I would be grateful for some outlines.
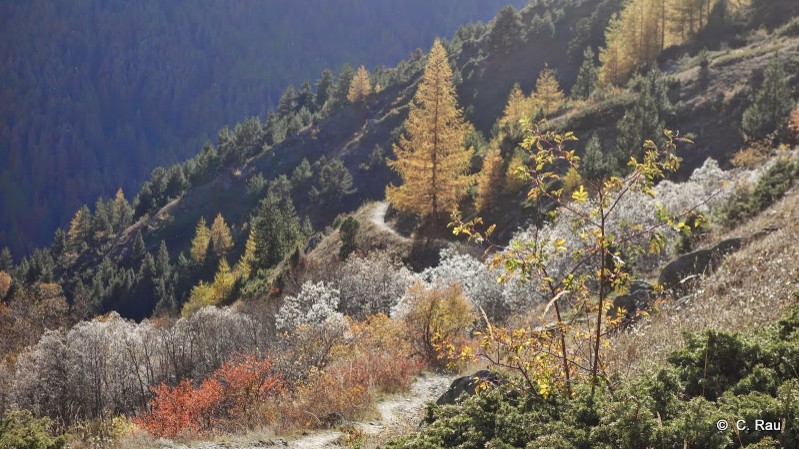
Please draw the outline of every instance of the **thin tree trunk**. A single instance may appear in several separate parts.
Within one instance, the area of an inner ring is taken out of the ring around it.
[[[604,300],[606,295],[605,282],[605,264],[606,260],[605,237],[606,226],[605,222],[606,218],[604,210],[600,209],[600,235],[599,246],[600,264],[599,287],[599,296],[595,334],[593,357],[591,368],[592,385],[591,388],[591,396],[594,396],[598,382],[599,352],[601,340],[601,332],[603,312]],[[600,195],[599,202],[604,201]]]

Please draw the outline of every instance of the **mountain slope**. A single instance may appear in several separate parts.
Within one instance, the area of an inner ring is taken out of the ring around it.
[[[505,3],[523,4],[521,0],[362,1],[330,2],[171,1],[142,4],[120,1],[91,1],[73,3],[32,2],[2,2],[0,11],[0,162],[0,247],[9,246],[19,257],[50,241],[56,226],[63,226],[80,204],[92,202],[99,194],[109,198],[120,186],[128,193],[135,192],[154,167],[183,160],[225,123],[234,123],[253,115],[260,115],[274,105],[287,85],[315,79],[323,68],[350,63],[371,66],[393,64],[417,47],[427,47],[435,36],[451,34],[463,22],[488,19]]]

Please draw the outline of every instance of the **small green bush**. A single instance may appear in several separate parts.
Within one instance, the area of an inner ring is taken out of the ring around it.
[[[732,227],[753,216],[765,209],[781,198],[791,187],[799,171],[799,164],[789,159],[780,159],[768,170],[762,176],[751,191],[744,191],[735,196],[722,206],[719,214],[721,224],[728,227]]]
[[[51,421],[47,418],[35,419],[29,411],[24,410],[22,411],[8,412],[0,423],[0,449],[59,449],[64,448],[66,444],[66,440],[64,436],[55,436],[50,432]]]
[[[799,362],[799,306],[788,312],[781,320],[753,335],[711,331],[698,335],[686,335],[686,347],[671,354],[664,366],[614,390],[601,389],[593,399],[584,388],[577,386],[575,398],[555,394],[546,399],[528,395],[515,388],[513,378],[507,378],[498,386],[455,405],[429,406],[427,424],[419,432],[399,438],[385,446],[392,449],[475,448],[611,448],[626,449],[676,447],[719,449],[744,446],[758,448],[799,447],[799,381],[795,377]],[[758,431],[753,427],[755,419],[780,422],[784,425],[781,432]],[[744,419],[750,429],[737,435],[733,427],[738,419]],[[717,421],[726,419],[731,427],[725,431],[717,430]]]

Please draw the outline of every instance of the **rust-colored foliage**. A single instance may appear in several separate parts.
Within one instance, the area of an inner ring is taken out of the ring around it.
[[[154,397],[149,404],[150,411],[134,420],[136,424],[155,436],[173,437],[186,433],[203,433],[219,427],[250,426],[254,423],[260,405],[281,393],[284,385],[280,376],[272,372],[272,362],[268,359],[260,359],[252,355],[247,355],[227,362],[196,388],[187,379],[174,386],[170,386],[165,383],[153,388]]]
[[[796,108],[791,112],[788,123],[788,128],[791,135],[794,141],[799,142],[799,108]]]

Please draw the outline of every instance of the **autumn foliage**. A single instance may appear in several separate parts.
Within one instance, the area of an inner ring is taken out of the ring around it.
[[[241,424],[248,425],[254,424],[259,405],[280,395],[285,387],[280,375],[273,372],[271,360],[248,355],[233,360],[226,363],[195,388],[189,380],[184,380],[173,387],[165,383],[153,388],[154,397],[149,404],[150,412],[136,418],[133,422],[154,436],[173,437],[187,433],[204,433],[218,427],[234,427]]]
[[[366,321],[350,323],[351,340],[335,349],[338,356],[327,366],[322,369],[313,369],[306,379],[298,383],[290,395],[285,397],[279,407],[283,427],[315,428],[330,425],[330,417],[336,415],[350,419],[360,417],[367,411],[379,394],[396,392],[409,387],[413,377],[422,370],[422,360],[413,356],[413,350],[405,336],[403,323],[393,320],[382,314],[378,314]]]
[[[790,134],[794,141],[799,142],[799,108],[796,108],[791,112],[788,123],[788,127]]]
[[[174,386],[164,383],[152,389],[154,397],[149,404],[149,412],[134,419],[135,424],[154,436],[170,438],[252,428],[267,424],[282,430],[323,427],[329,425],[329,416],[338,416],[350,419],[362,416],[370,407],[379,394],[393,393],[409,387],[412,379],[422,368],[421,360],[413,355],[413,349],[405,337],[404,324],[380,314],[366,321],[349,323],[349,339],[331,349],[330,362],[323,366],[312,366],[300,376],[291,380],[277,371],[278,363],[251,355],[237,357],[227,362],[196,386],[190,380],[184,380]],[[295,332],[302,333],[307,331],[300,327]]]

